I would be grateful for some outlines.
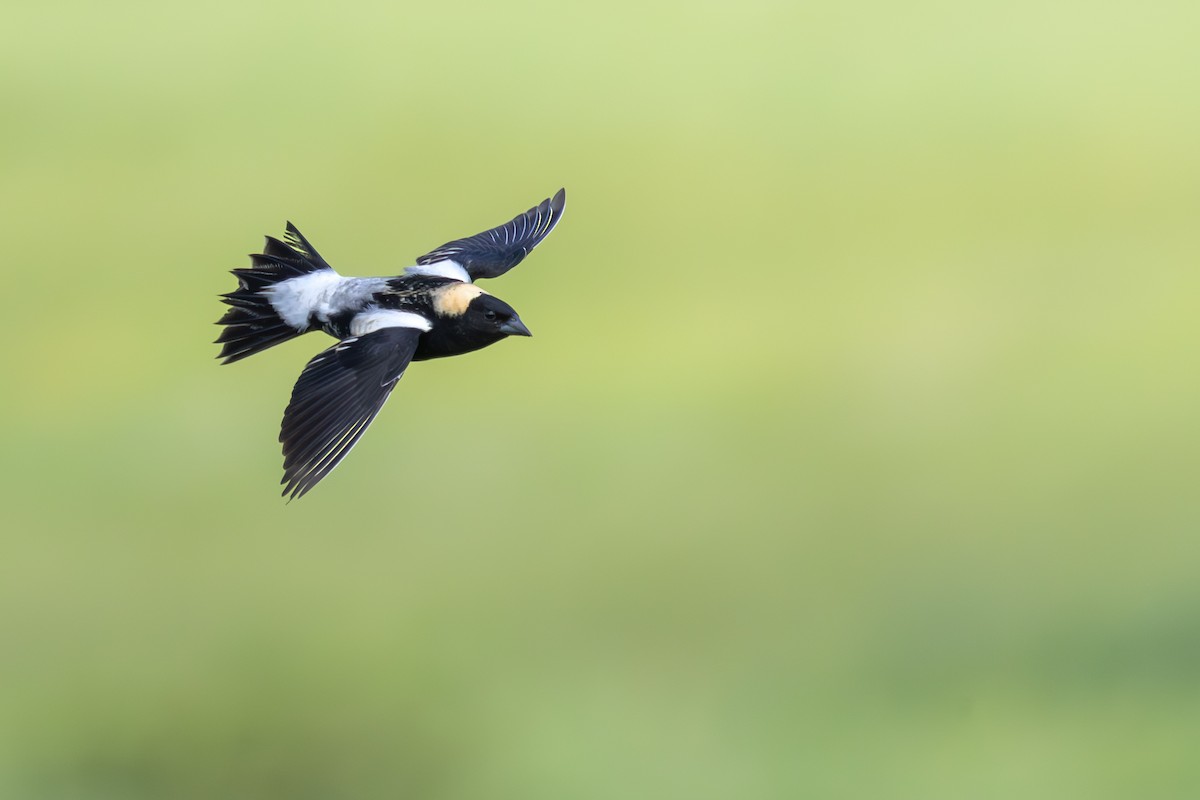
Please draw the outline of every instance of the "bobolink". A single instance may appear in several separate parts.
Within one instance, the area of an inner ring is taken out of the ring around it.
[[[419,258],[399,276],[370,278],[344,277],[335,272],[290,221],[284,241],[267,236],[263,254],[251,254],[252,267],[233,270],[240,288],[221,297],[231,307],[217,324],[226,326],[218,339],[224,364],[231,363],[308,332],[319,329],[340,341],[309,361],[295,385],[280,428],[284,459],[283,495],[293,499],[307,493],[345,457],[375,417],[411,362],[460,354],[480,349],[511,335],[532,335],[511,306],[474,285],[476,279],[498,277],[514,267],[555,228],[565,208],[565,189],[503,225],[470,237],[451,241]]]

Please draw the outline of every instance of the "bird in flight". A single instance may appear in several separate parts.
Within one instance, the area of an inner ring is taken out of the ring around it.
[[[511,306],[475,285],[475,280],[498,277],[520,263],[556,226],[565,208],[565,189],[504,224],[478,234],[446,243],[419,258],[396,277],[345,277],[335,272],[290,221],[283,241],[267,236],[263,253],[250,255],[252,267],[232,270],[240,286],[220,297],[230,308],[216,324],[225,326],[218,339],[224,364],[229,364],[311,331],[321,330],[339,341],[310,360],[295,385],[283,417],[280,436],[284,458],[283,495],[293,499],[307,493],[345,457],[371,423],[411,362],[456,355],[480,349],[509,336],[532,335]]]

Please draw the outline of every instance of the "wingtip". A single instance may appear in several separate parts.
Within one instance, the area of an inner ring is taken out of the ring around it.
[[[557,214],[561,214],[565,207],[565,196],[566,198],[565,187],[559,189],[553,196],[550,201],[550,208]]]

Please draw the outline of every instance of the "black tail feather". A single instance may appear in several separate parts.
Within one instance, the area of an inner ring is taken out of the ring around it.
[[[317,271],[331,268],[290,221],[287,225],[286,242],[267,236],[263,253],[250,255],[252,267],[230,270],[238,280],[239,288],[221,296],[221,301],[231,307],[216,324],[227,326],[216,341],[223,348],[218,356],[226,365],[288,340],[305,332],[290,325],[279,317],[264,291],[277,283]]]
[[[331,268],[297,228],[290,221],[286,223],[286,233],[285,238],[290,249],[303,256],[305,261],[319,269],[326,269]]]

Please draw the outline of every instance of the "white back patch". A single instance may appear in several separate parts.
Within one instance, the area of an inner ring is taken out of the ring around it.
[[[471,283],[471,277],[460,263],[447,259],[429,264],[412,266],[405,269],[405,274],[437,276],[449,278],[467,283]]]
[[[442,287],[435,292],[433,305],[435,311],[439,316],[448,317],[457,317],[463,314],[474,299],[487,292],[470,283],[457,283]]]
[[[276,312],[285,322],[301,331],[307,330],[309,321],[314,314],[321,323],[327,322],[332,315],[362,305],[374,292],[382,290],[386,286],[387,278],[346,278],[329,269],[291,278],[265,288],[262,292],[268,298]]]
[[[383,328],[392,327],[403,327],[416,329],[427,332],[432,329],[432,324],[424,316],[412,312],[374,308],[359,313],[350,321],[350,334],[355,337],[360,337]]]
[[[267,297],[278,315],[289,325],[301,331],[307,330],[310,316],[320,305],[323,299],[342,281],[342,277],[331,269],[314,272],[285,280],[267,287],[260,293]]]

